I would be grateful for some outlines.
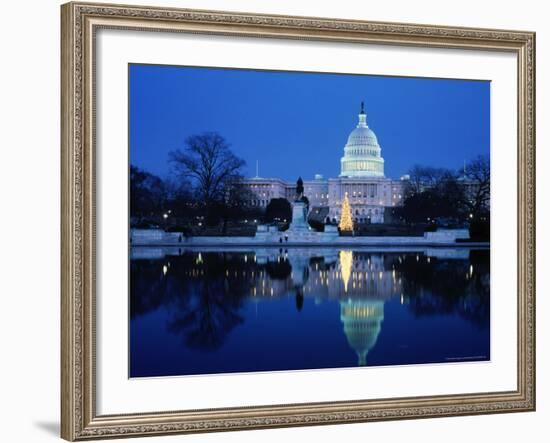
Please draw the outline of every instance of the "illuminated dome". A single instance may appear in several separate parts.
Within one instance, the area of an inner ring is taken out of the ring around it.
[[[344,155],[341,160],[341,177],[384,177],[384,160],[381,156],[381,149],[378,143],[377,138],[373,131],[367,126],[363,103],[362,101],[357,127],[350,133],[347,143],[344,148]]]
[[[381,149],[378,144],[377,138],[373,131],[369,128],[367,126],[361,126],[361,116],[365,116],[365,125],[366,125],[366,114],[360,114],[360,120],[358,125],[350,134],[346,146],[349,147],[368,147],[377,149]]]

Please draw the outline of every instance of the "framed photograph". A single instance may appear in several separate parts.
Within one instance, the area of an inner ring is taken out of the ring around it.
[[[62,5],[62,372],[62,438],[74,440],[528,411],[535,407],[535,34],[528,32],[83,3]]]

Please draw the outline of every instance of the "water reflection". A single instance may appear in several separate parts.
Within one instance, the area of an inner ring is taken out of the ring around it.
[[[397,354],[396,345],[408,334],[434,334],[424,329],[434,326],[425,319],[445,317],[461,319],[449,323],[449,352],[468,352],[467,341],[478,336],[481,345],[471,347],[485,360],[489,354],[489,251],[468,249],[395,252],[389,251],[379,252],[330,249],[259,249],[251,251],[230,251],[133,248],[131,265],[131,375],[136,376],[288,369],[445,361],[442,351],[427,347],[407,356],[405,350]],[[321,357],[306,355],[300,347],[314,340],[339,343],[340,337],[345,338],[347,351],[340,345]],[[181,350],[185,351],[186,359],[161,354],[159,366],[152,369],[148,353],[157,353],[171,342],[170,337],[179,337]],[[250,346],[255,335],[273,343],[280,355],[268,355]],[[377,345],[383,335],[386,303],[390,307],[388,337]],[[229,349],[239,353],[239,359],[224,356]],[[471,334],[460,343],[459,335]],[[288,310],[290,298],[295,315]],[[349,361],[350,351],[355,355],[354,361]],[[368,355],[376,350],[373,362]],[[335,328],[334,320],[339,320],[339,329]],[[151,350],[144,349],[151,340]]]
[[[377,341],[381,329],[381,325],[384,318],[384,301],[353,301],[349,300],[346,302],[340,302],[341,310],[341,319],[347,340],[352,349],[357,353],[359,366],[366,366],[366,357],[371,348],[373,348]]]

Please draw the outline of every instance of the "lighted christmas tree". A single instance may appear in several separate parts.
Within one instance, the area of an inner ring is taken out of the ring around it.
[[[351,209],[347,193],[346,192],[343,202],[342,201],[341,217],[339,225],[340,232],[349,232],[353,231],[353,222]]]

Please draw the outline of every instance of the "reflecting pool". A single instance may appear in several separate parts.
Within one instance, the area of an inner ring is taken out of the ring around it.
[[[490,359],[490,288],[489,249],[450,249],[370,250],[366,249],[278,248],[218,250],[213,249],[144,248],[131,248],[130,286],[130,377],[136,377],[392,365],[481,361]]]

